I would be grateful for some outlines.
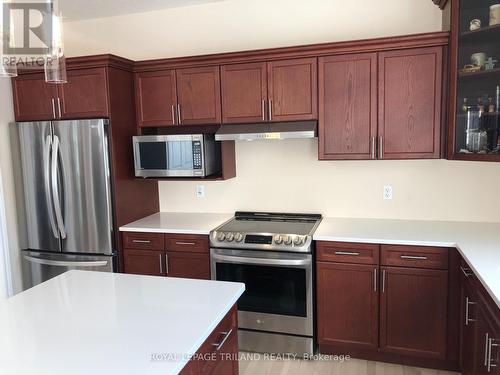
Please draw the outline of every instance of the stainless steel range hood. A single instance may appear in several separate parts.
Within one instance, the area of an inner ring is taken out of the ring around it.
[[[275,139],[281,140],[284,139],[304,139],[316,137],[317,121],[307,121],[303,122],[292,122],[270,123],[248,124],[221,125],[214,138],[219,141],[238,140],[252,140]]]

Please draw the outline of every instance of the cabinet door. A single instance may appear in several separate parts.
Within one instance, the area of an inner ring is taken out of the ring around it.
[[[59,95],[61,110],[61,117],[67,119],[109,117],[107,78],[106,68],[92,68],[88,69],[68,70],[67,74],[68,82],[59,86]]]
[[[325,262],[318,262],[317,267],[318,340],[320,345],[340,345],[348,348],[377,349],[378,345],[378,304],[379,299],[377,273],[379,266],[366,265],[340,264]]]
[[[150,126],[154,127],[175,125],[176,121],[176,107],[177,101],[175,73],[172,69],[167,71],[135,73],[135,82],[136,108],[138,125],[142,127]]]
[[[165,268],[165,257],[164,252],[151,250],[141,250],[123,249],[124,267],[124,273],[133,274],[160,276],[166,276]]]
[[[237,334],[235,331],[225,344],[223,352],[217,356],[217,362],[215,366],[211,372],[208,373],[211,375],[239,375],[239,367],[237,358],[238,354],[238,347]]]
[[[462,373],[464,375],[473,375],[475,366],[476,343],[477,315],[478,310],[477,301],[477,297],[468,284],[462,282],[461,289],[461,317],[460,324],[461,328],[460,335],[461,344],[460,355],[460,362]]]
[[[221,124],[221,118],[220,79],[219,67],[205,67],[176,70],[178,102],[178,114],[179,124],[186,125]]]
[[[319,58],[319,156],[320,160],[349,159],[376,159],[375,137],[377,136],[377,54],[373,53],[325,57]]]
[[[266,121],[267,89],[267,65],[264,61],[263,63],[257,63],[226,65],[221,67],[222,116],[223,123],[244,123],[261,122]]]
[[[444,359],[446,355],[447,309],[447,296],[448,272],[439,270],[418,269],[390,267],[382,267],[381,317],[380,324],[380,347],[382,351],[417,357],[422,357],[438,359]]]
[[[285,121],[310,120],[317,119],[318,110],[317,95],[317,58],[305,58],[301,59],[274,61],[268,63],[268,93],[270,104],[268,116],[270,121]]]
[[[172,277],[177,277],[210,280],[210,258],[209,254],[203,254],[184,252],[169,252],[167,254],[167,276]]]
[[[57,85],[46,83],[44,74],[37,73],[22,75],[12,79],[13,97],[15,117],[16,121],[52,120],[55,116],[55,98],[57,98]]]
[[[391,159],[440,158],[441,131],[442,75],[443,52],[441,47],[433,47],[383,52],[379,54],[379,158]]]

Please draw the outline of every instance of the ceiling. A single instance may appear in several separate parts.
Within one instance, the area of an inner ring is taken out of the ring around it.
[[[67,21],[81,20],[106,17],[159,10],[169,8],[174,8],[223,1],[227,0],[59,0],[58,4],[64,18]]]

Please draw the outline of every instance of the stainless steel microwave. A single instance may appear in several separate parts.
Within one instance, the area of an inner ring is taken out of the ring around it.
[[[167,135],[137,136],[133,137],[134,156],[135,166],[135,175],[138,177],[148,178],[175,177],[206,177],[221,172],[220,142],[215,141],[215,135],[201,134],[194,134],[192,135]]]

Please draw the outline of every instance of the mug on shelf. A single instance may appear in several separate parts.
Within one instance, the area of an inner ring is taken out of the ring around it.
[[[490,26],[499,25],[500,23],[500,2],[499,4],[495,4],[491,6],[490,7],[490,19],[489,24]]]
[[[472,64],[481,68],[483,68],[486,62],[486,54],[482,52],[478,53],[475,53],[471,55],[471,62]]]
[[[470,31],[474,31],[480,29],[481,27],[481,20],[479,19],[473,19],[470,21],[470,25],[469,27]]]

